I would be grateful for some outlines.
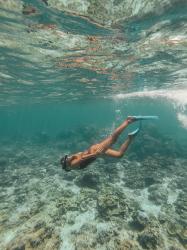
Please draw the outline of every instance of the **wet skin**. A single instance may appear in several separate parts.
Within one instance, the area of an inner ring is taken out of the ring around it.
[[[136,120],[132,117],[128,117],[113,133],[113,134],[108,137],[104,140],[97,144],[91,146],[89,149],[82,152],[77,153],[68,157],[67,162],[67,163],[70,167],[74,168],[78,167],[81,163],[91,158],[96,158],[104,154],[112,157],[119,158],[123,156],[134,136],[130,135],[129,135],[127,139],[122,145],[118,151],[116,150],[111,149],[110,147],[115,143],[119,136],[128,125],[135,121]]]

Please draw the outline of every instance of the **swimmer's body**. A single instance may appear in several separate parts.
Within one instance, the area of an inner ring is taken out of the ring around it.
[[[62,168],[67,171],[78,168],[80,169],[84,168],[101,156],[104,155],[110,156],[116,158],[121,158],[124,154],[128,148],[136,134],[138,133],[139,129],[138,129],[133,132],[128,134],[128,138],[126,140],[121,146],[119,150],[115,150],[110,147],[116,142],[118,138],[126,127],[130,124],[138,120],[134,117],[129,116],[119,127],[115,129],[113,133],[108,137],[99,143],[97,144],[92,145],[89,149],[69,156],[67,155],[61,159]]]

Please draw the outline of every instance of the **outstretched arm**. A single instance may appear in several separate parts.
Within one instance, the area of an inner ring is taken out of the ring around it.
[[[97,156],[97,154],[95,153],[92,153],[82,156],[82,160],[85,160],[91,158],[95,156]]]
[[[96,156],[96,154],[95,153],[91,153],[89,154],[83,155],[79,155],[75,157],[75,155],[73,158],[70,163],[70,164],[73,168],[73,166],[78,166],[81,162],[81,161],[89,159]]]

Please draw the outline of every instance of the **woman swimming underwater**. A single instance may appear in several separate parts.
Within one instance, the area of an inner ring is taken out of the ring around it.
[[[91,146],[86,150],[85,151],[70,155],[66,155],[60,160],[62,167],[65,171],[69,171],[73,169],[82,169],[89,165],[91,162],[95,161],[98,157],[102,157],[104,155],[110,156],[116,158],[121,158],[127,150],[133,139],[138,133],[140,129],[141,124],[141,120],[154,119],[158,119],[158,117],[156,116],[128,116],[126,120],[117,128],[114,131],[111,135],[99,143]],[[140,121],[140,124],[138,128],[134,131],[128,134],[128,138],[126,140],[121,146],[119,150],[115,150],[110,147],[116,142],[118,138],[124,130],[124,129],[128,127],[128,125],[136,121]]]

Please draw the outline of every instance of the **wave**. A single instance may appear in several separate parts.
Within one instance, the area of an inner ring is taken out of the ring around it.
[[[172,101],[173,104],[177,107],[184,111],[186,110],[187,102],[187,89],[171,89],[173,90],[166,89],[163,89],[159,90],[153,90],[149,91],[149,90],[134,92],[130,93],[122,94],[121,93],[114,96],[115,101],[116,100],[120,99],[139,98],[145,97],[147,98],[151,98],[155,99],[162,98]]]
[[[162,99],[163,101],[167,101],[171,102],[174,107],[174,108],[176,111],[177,118],[180,123],[182,126],[183,127],[187,129],[187,116],[185,113],[185,112],[187,109],[187,90],[186,88],[184,89],[168,89],[152,90],[148,90],[140,91],[129,93],[123,94],[121,93],[114,96],[113,97],[115,101],[127,99],[131,99],[136,98],[134,99],[140,98],[155,99]]]
[[[178,113],[177,117],[179,121],[185,129],[186,127],[187,129],[187,115],[185,115],[182,113]]]

